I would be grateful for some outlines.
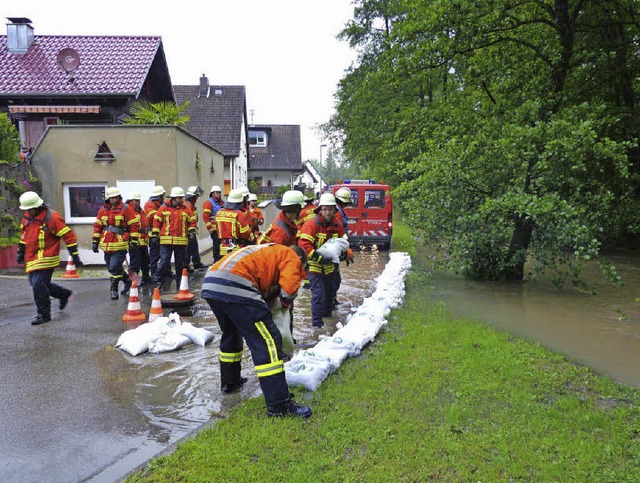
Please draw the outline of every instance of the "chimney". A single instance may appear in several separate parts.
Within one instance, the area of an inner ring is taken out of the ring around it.
[[[7,23],[7,45],[9,53],[14,54],[23,54],[27,52],[34,40],[34,30],[31,24],[31,20],[27,18],[8,17],[7,20],[12,23]]]
[[[206,77],[204,73],[200,79],[199,90],[199,96],[197,97],[207,97],[208,99],[209,93],[209,82],[207,77]]]

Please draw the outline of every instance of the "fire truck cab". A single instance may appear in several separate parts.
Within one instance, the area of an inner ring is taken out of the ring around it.
[[[348,237],[352,247],[363,246],[376,246],[382,250],[389,250],[391,246],[392,230],[392,203],[389,185],[379,184],[372,180],[346,180],[340,184],[332,185],[331,191],[334,195],[339,189],[345,187],[350,189],[351,193],[352,204],[345,207],[344,211],[348,219]]]

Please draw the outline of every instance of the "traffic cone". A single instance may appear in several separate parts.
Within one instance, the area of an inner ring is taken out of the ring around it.
[[[174,296],[174,300],[191,300],[195,298],[195,294],[191,293],[189,290],[188,274],[188,270],[184,268],[182,274],[179,292]]]
[[[140,301],[138,293],[138,288],[137,283],[133,281],[130,291],[130,295],[127,310],[121,319],[126,322],[139,321],[143,321],[147,318],[143,312],[142,313]]]
[[[163,317],[163,312],[159,288],[155,287],[154,290],[148,321],[152,322],[159,317]]]
[[[68,261],[65,271],[62,275],[62,278],[80,278],[80,276],[76,271],[76,267],[73,261],[73,257],[69,254]]]

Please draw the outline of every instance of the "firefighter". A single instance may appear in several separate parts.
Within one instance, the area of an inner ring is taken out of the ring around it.
[[[248,210],[252,231],[256,240],[261,236],[260,228],[264,223],[264,217],[261,209],[257,207],[257,195],[250,193],[248,199]]]
[[[243,189],[237,188],[230,191],[226,201],[225,206],[218,211],[215,217],[216,230],[220,239],[220,256],[223,256],[230,252],[251,244],[255,241],[248,218],[244,201]]]
[[[146,219],[146,226],[149,233],[153,227],[153,219],[157,211],[164,204],[166,191],[162,185],[157,185],[152,188],[151,195],[144,206],[144,216]],[[150,276],[155,279],[156,272],[159,259],[159,245],[155,245],[149,244]]]
[[[202,269],[206,267],[201,261],[197,237],[191,237],[188,241],[186,266],[190,274],[194,270]],[[197,233],[197,223],[199,218],[196,206],[199,196],[202,192],[201,188],[197,186],[190,186],[187,191],[185,197],[185,204],[190,207],[196,219],[196,235]],[[189,267],[192,262],[193,268]]]
[[[349,188],[343,187],[336,191],[335,195],[337,212],[336,215],[336,221],[342,222],[345,234],[348,234],[348,218],[344,209],[347,206],[353,203],[351,196],[351,191]],[[334,296],[332,303],[333,307],[337,306],[339,303],[337,299],[337,293],[341,284],[341,276],[339,264],[334,264],[335,270],[335,281],[336,285],[335,292],[336,296]],[[353,253],[350,247],[346,252],[344,258],[348,267],[350,263],[353,263]]]
[[[222,200],[221,189],[219,186],[215,185],[210,189],[209,198],[203,202],[203,219],[210,234],[212,241],[212,252],[214,263],[220,259],[220,239],[217,233],[215,221],[215,217],[220,208],[224,207],[224,201]]]
[[[176,288],[179,289],[183,268],[186,268],[187,251],[188,239],[197,239],[196,230],[196,217],[188,206],[184,203],[185,195],[184,190],[180,187],[173,187],[167,200],[157,211],[154,217],[153,226],[150,237],[150,246],[159,245],[160,258],[154,280],[158,288],[162,288],[166,272],[170,272],[171,257],[174,256]]]
[[[50,321],[51,297],[59,299],[59,309],[64,310],[73,291],[51,282],[53,271],[60,263],[60,239],[62,238],[76,266],[82,266],[78,253],[77,238],[74,232],[66,225],[62,216],[54,210],[48,207],[36,192],[28,191],[19,196],[20,209],[24,211],[20,226],[21,235],[18,247],[17,261],[19,265],[26,262],[26,270],[36,306],[37,316],[32,320],[31,325],[39,325]]]
[[[276,207],[281,211],[258,241],[258,245],[272,242],[278,244],[288,246],[297,244],[297,236],[298,228],[296,224],[301,208],[304,203],[304,197],[300,191],[291,190],[284,193],[281,201],[275,203]]]
[[[314,204],[316,199],[314,194],[304,194],[304,200],[306,204],[303,206],[296,222],[299,228],[307,221],[312,218],[316,215],[315,210],[318,207]]]
[[[126,201],[127,210],[140,217],[140,235],[137,244],[131,240],[129,246],[130,266],[132,271],[139,275],[142,271],[142,276],[138,283],[140,286],[150,283],[152,280],[150,276],[150,260],[148,248],[149,233],[148,222],[147,218],[144,213],[141,206],[141,193],[133,190]]]
[[[291,398],[285,375],[281,334],[273,321],[268,304],[278,298],[283,307],[287,307],[295,298],[304,274],[305,254],[299,247],[288,247],[272,244],[245,247],[228,255],[209,269],[203,281],[201,295],[210,305],[222,331],[220,346],[220,361],[221,389],[223,393],[231,393],[240,389],[248,380],[241,375],[241,364],[244,338],[250,351],[267,407],[267,416],[272,417],[293,416],[307,418],[313,413],[309,407],[296,404]]]
[[[132,282],[128,274],[124,271],[123,266],[130,244],[137,245],[139,242],[140,216],[126,209],[123,203],[120,189],[116,187],[109,187],[105,194],[106,201],[98,213],[94,225],[94,231],[92,239],[92,249],[94,253],[98,253],[98,247],[103,248],[105,263],[110,274],[110,292],[111,300],[119,299],[118,290],[119,281],[123,281],[124,285],[121,293],[126,294],[130,288]]]
[[[336,203],[334,195],[330,193],[325,193],[320,198],[315,216],[303,224],[300,231],[298,244],[305,250],[309,260],[308,277],[310,281],[312,294],[311,301],[312,323],[314,327],[320,328],[324,326],[323,317],[331,317],[333,307],[332,302],[335,296],[335,268],[332,262],[325,262],[322,256],[317,251],[328,239],[345,236],[343,225],[335,220],[336,208]]]

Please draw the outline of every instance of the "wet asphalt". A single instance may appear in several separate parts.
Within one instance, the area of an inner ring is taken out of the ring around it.
[[[105,279],[92,277],[56,282],[75,291],[64,311],[57,310],[58,300],[52,300],[52,322],[37,326],[30,325],[36,311],[26,276],[0,276],[0,381],[0,480],[15,482],[107,482],[118,481],[131,472],[144,466],[149,459],[171,450],[181,440],[191,436],[203,427],[214,423],[247,398],[262,396],[246,349],[242,371],[250,380],[240,393],[222,396],[219,389],[218,346],[220,333],[215,318],[198,294],[205,271],[197,271],[189,276],[189,288],[197,296],[190,314],[181,319],[215,333],[215,340],[205,347],[190,345],[173,352],[132,356],[114,347],[120,334],[129,328],[122,320],[130,299],[124,295],[117,301],[109,300],[109,282]],[[323,333],[331,333],[375,288],[375,277],[381,273],[388,259],[387,252],[368,251],[357,254],[355,265],[342,270],[343,282],[339,295],[340,304],[334,318],[326,319],[325,331],[310,328],[309,290],[302,290],[296,302],[294,336],[302,346],[312,346]],[[142,309],[148,315],[153,292],[141,286],[139,290]],[[176,290],[174,285],[162,298],[165,316],[170,310],[166,305]]]

